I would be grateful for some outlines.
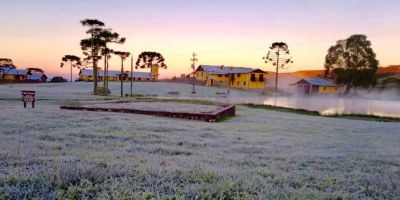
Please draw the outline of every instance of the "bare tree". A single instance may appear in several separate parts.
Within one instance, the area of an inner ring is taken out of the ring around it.
[[[287,67],[288,64],[293,63],[292,59],[289,52],[288,46],[286,43],[282,42],[275,42],[269,47],[270,49],[266,56],[262,58],[265,60],[265,63],[272,63],[272,65],[276,67],[275,87],[275,92],[279,91],[278,90],[278,77],[279,69],[283,69],[283,68]]]

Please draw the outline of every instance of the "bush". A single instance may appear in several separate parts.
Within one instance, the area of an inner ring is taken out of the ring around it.
[[[67,82],[67,80],[62,77],[56,76],[57,77],[53,77],[50,81],[52,83],[56,83]]]

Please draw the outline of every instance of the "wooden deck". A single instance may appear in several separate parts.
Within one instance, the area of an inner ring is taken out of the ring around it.
[[[138,114],[158,116],[162,117],[179,118],[193,120],[197,120],[209,122],[217,122],[225,118],[235,116],[235,105],[220,105],[219,108],[212,112],[202,113],[181,112],[165,111],[143,110],[138,109],[112,108],[102,108],[96,107],[96,108],[88,106],[69,106],[61,105],[60,109],[72,110],[83,111],[106,112],[128,113],[133,114]]]

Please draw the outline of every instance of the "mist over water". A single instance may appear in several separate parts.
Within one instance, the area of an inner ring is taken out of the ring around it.
[[[317,111],[324,115],[347,114],[357,114],[372,115],[386,117],[395,117],[400,118],[400,97],[397,92],[392,92],[388,91],[386,92],[358,92],[356,96],[305,96],[297,95],[273,97],[274,96],[264,96],[250,97],[242,96],[219,98],[215,99],[219,101],[235,104],[248,103],[264,105],[275,105],[281,107],[304,109],[312,111]]]

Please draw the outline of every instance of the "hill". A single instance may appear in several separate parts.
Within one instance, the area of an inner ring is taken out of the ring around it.
[[[400,74],[400,65],[389,65],[391,66],[383,67],[378,67],[377,74],[385,75],[390,74]]]

